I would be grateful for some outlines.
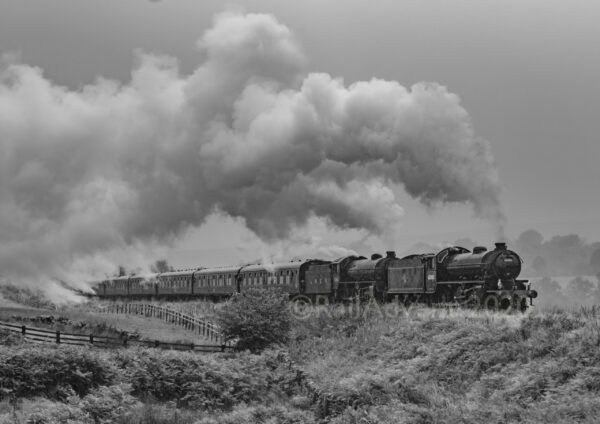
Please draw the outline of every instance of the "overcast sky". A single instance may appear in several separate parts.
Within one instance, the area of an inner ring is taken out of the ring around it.
[[[578,233],[590,241],[600,241],[600,47],[600,2],[589,0],[508,0],[404,1],[312,0],[298,1],[264,0],[244,1],[242,6],[219,1],[177,0],[147,1],[139,0],[0,0],[0,49],[7,62],[16,61],[41,68],[46,79],[76,91],[102,77],[128,83],[136,63],[136,50],[178,58],[182,76],[192,73],[206,58],[196,43],[213,24],[214,15],[228,9],[271,14],[283,25],[287,26],[305,53],[307,70],[343,78],[346,85],[375,78],[395,81],[407,88],[421,81],[439,83],[460,97],[461,104],[470,115],[476,135],[488,141],[499,173],[501,203],[507,219],[506,235],[512,239],[525,229],[536,228],[546,235]],[[363,230],[331,230],[315,222],[308,230],[315,245],[406,249],[416,242],[438,243],[468,237],[491,245],[495,237],[493,224],[475,217],[471,205],[457,203],[428,208],[395,186],[396,201],[404,210],[400,229],[391,240],[373,236]],[[193,229],[160,252],[178,265],[189,266],[205,262],[216,265],[253,259],[273,253],[270,243],[261,242],[239,219],[212,217],[200,228]]]

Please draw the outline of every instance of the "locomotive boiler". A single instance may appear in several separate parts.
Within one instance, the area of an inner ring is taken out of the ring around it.
[[[385,257],[379,254],[373,254],[370,259],[360,256],[351,256],[343,258],[333,262],[331,266],[332,267],[334,286],[334,298],[341,299],[348,299],[357,296],[361,297],[370,296],[374,296],[378,299],[382,300],[386,297],[389,286],[389,270],[399,264],[401,260],[397,258],[394,251],[387,251]]]
[[[520,273],[522,260],[515,252],[508,250],[505,243],[496,243],[496,249],[489,251],[484,247],[479,246],[474,248],[473,253],[469,252],[465,249],[456,247],[447,249],[438,255],[439,269],[440,271],[438,281],[461,280],[480,280],[485,281],[488,287],[493,289],[495,284],[510,289],[515,284],[519,284],[516,279]]]

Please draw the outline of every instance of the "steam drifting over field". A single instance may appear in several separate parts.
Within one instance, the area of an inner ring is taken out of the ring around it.
[[[76,91],[57,86],[43,76],[42,70],[23,64],[8,64],[0,74],[0,268],[6,277],[38,280],[43,274],[71,281],[73,266],[82,258],[94,257],[94,263],[108,270],[112,266],[101,257],[103,251],[172,238],[186,227],[201,225],[207,216],[216,211],[245,219],[247,227],[264,240],[281,240],[316,214],[339,228],[361,228],[378,233],[400,221],[403,211],[391,189],[396,183],[427,206],[451,201],[472,204],[475,215],[500,225],[504,222],[499,200],[498,178],[488,143],[475,135],[469,117],[458,97],[439,84],[419,83],[407,89],[395,81],[371,80],[346,86],[342,80],[323,73],[307,73],[304,55],[289,29],[269,15],[228,13],[217,15],[213,25],[197,43],[205,61],[190,75],[180,75],[175,59],[140,53],[129,84],[101,79]]]

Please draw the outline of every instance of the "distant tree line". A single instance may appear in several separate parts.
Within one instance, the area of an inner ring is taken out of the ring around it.
[[[600,243],[588,243],[578,235],[574,234],[562,236],[555,236],[548,240],[544,240],[543,236],[536,230],[527,230],[522,233],[515,242],[514,248],[524,260],[524,274],[541,276],[572,275],[594,275],[600,273]]]
[[[536,302],[538,305],[551,306],[590,306],[596,304],[600,305],[600,273],[596,281],[583,277],[576,277],[569,281],[564,287],[556,280],[548,277],[544,277],[534,282],[534,288],[539,291],[540,295]]]

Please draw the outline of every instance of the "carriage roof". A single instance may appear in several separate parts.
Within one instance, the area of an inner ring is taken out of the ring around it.
[[[205,268],[196,272],[196,275],[204,275],[221,274],[225,274],[236,273],[243,267],[239,266],[229,266],[231,267],[209,268]]]
[[[182,271],[173,271],[162,273],[158,275],[158,278],[163,278],[182,277],[191,277],[193,273],[197,272],[197,270],[184,270]]]

